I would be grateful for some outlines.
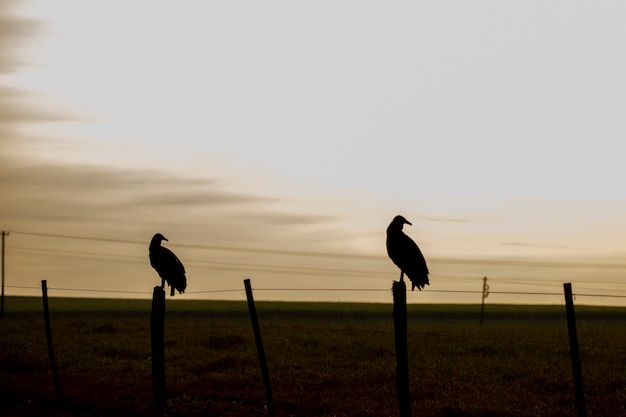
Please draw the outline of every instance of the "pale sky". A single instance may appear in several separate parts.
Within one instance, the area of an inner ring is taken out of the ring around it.
[[[621,184],[626,175],[626,53],[626,5],[618,1],[286,2],[205,2],[25,0],[0,2],[0,184],[3,197],[0,227],[11,232],[6,241],[7,294],[36,295],[42,278],[62,296],[141,296],[160,281],[147,260],[147,245],[153,233],[162,232],[187,267],[189,284],[185,298],[243,298],[242,283],[249,276],[261,299],[391,302],[390,283],[400,275],[384,251],[385,229],[393,216],[400,213],[414,223],[404,230],[420,245],[431,268],[431,284],[425,292],[410,294],[409,302],[480,302],[480,294],[454,292],[481,289],[484,275],[490,279],[490,302],[562,303],[562,295],[504,295],[495,292],[562,293],[562,282],[572,282],[576,293],[621,297],[577,297],[582,303],[626,305],[626,190]],[[118,291],[122,293],[79,292],[66,289]],[[70,239],[71,235],[105,240]]]

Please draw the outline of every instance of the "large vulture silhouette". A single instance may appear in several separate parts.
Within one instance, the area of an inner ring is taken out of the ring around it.
[[[169,241],[162,234],[158,233],[153,236],[150,243],[149,250],[149,257],[151,265],[158,273],[162,280],[161,288],[164,288],[166,280],[171,289],[171,296],[174,296],[175,290],[178,290],[181,295],[185,291],[187,284],[185,269],[182,263],[172,251],[165,247],[161,246],[161,240]]]
[[[427,285],[429,285],[428,268],[424,257],[417,245],[413,240],[402,231],[404,224],[413,225],[402,216],[398,215],[392,221],[387,229],[387,234],[386,245],[388,254],[391,259],[401,270],[400,281],[403,282],[404,274],[408,276],[412,283],[412,292],[416,286],[421,291]]]

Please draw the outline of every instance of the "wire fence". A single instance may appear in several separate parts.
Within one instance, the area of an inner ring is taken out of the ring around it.
[[[176,243],[176,247],[193,250],[184,261],[198,276],[203,271],[227,271],[229,278],[235,272],[267,277],[274,275],[306,278],[311,277],[328,280],[334,278],[348,280],[357,285],[344,288],[255,288],[260,292],[286,293],[292,291],[325,293],[332,292],[374,293],[388,291],[380,288],[358,288],[390,273],[390,263],[385,255],[279,249],[271,249],[237,246],[207,245],[191,243]],[[457,285],[455,289],[446,288],[428,289],[427,294],[482,294],[480,290],[473,290],[465,288],[481,279],[475,275],[488,275],[491,283],[502,283],[500,290],[494,288],[489,294],[507,296],[560,296],[560,292],[536,291],[537,288],[555,288],[564,280],[559,277],[547,281],[537,276],[537,268],[560,269],[558,275],[565,277],[572,275],[564,271],[588,275],[586,271],[598,271],[586,281],[574,281],[579,288],[577,295],[602,304],[616,302],[622,305],[626,297],[626,280],[619,279],[615,274],[626,270],[626,265],[618,262],[572,262],[483,258],[475,259],[444,257],[428,257],[429,264],[444,266],[436,269],[433,280],[446,281],[448,286]],[[93,262],[106,262],[106,269],[110,268],[114,275],[123,276],[132,265],[146,265],[146,255],[133,249],[121,252],[117,247],[146,245],[145,241],[117,238],[23,231],[12,231],[12,235],[23,236],[29,239],[20,241],[21,245],[8,245],[9,256],[20,255],[22,264],[40,264],[49,260],[56,270],[56,275],[52,274],[46,278],[68,273],[72,268],[70,261]],[[148,296],[149,292],[112,289],[73,288],[60,286],[55,291],[102,294],[114,294],[134,296]],[[215,294],[240,291],[237,289],[207,289],[186,292],[190,295]],[[50,239],[68,241],[69,245],[45,246]],[[295,262],[295,259],[325,260],[323,266],[310,262]],[[201,259],[198,250],[215,254],[213,259]],[[519,268],[535,269],[526,277],[520,277]],[[273,255],[269,257],[240,258],[241,254]],[[28,291],[37,289],[23,285],[6,288]],[[458,266],[468,266],[467,270],[459,274],[450,274],[445,271],[458,271]],[[354,261],[367,262],[366,267],[358,267]],[[480,266],[485,268],[484,274],[474,274]],[[501,274],[489,268],[505,268]],[[517,290],[521,285],[530,289],[526,291]],[[119,269],[113,270],[112,263],[119,264]],[[99,247],[91,246],[89,242],[99,243]],[[517,271],[518,277],[512,276],[511,271]],[[100,250],[103,243],[108,251]]]
[[[389,292],[389,289],[371,288],[294,288],[263,287],[252,289],[256,292],[305,292],[309,291],[322,292]],[[315,331],[340,332],[348,331],[351,332],[371,332],[388,333],[393,332],[391,328],[375,330],[335,328],[330,327],[290,326],[283,327],[274,324],[266,326],[267,329],[300,330]],[[148,291],[131,291],[85,288],[48,287],[49,292],[83,292],[107,294],[151,295],[152,293]],[[493,294],[501,294],[525,296],[563,296],[563,292],[540,292],[518,291],[489,291]],[[189,294],[209,294],[232,293],[242,293],[242,302],[245,298],[245,292],[244,288],[225,288],[223,289],[217,289],[189,292]],[[463,294],[482,294],[484,291],[472,290],[447,290],[427,289],[423,292],[433,292]],[[413,332],[414,335],[440,337],[477,337],[481,338],[481,336],[456,335],[452,334],[440,334],[417,332]],[[618,295],[595,294],[587,293],[575,293],[574,296],[595,297],[603,297],[626,298],[626,296]],[[29,286],[7,286],[7,288],[25,289],[41,292],[41,287]],[[183,326],[177,325],[177,329],[191,327],[201,329],[215,328],[215,325],[197,326]],[[248,327],[246,326],[230,326],[233,327]],[[369,303],[361,303],[366,306]]]
[[[567,352],[567,334],[564,327],[552,335],[550,340],[535,338],[515,338],[515,325],[523,322],[508,323],[512,328],[505,332],[495,333],[468,330],[456,327],[456,332],[444,326],[439,330],[433,325],[425,330],[416,330],[410,327],[407,333],[411,341],[418,344],[430,341],[434,344],[454,352],[458,346],[464,346],[468,341],[476,350],[485,347],[496,346],[513,345],[515,349],[532,352],[553,352]],[[275,316],[263,321],[261,327],[269,340],[279,334],[288,334],[293,338],[299,335],[328,333],[335,343],[342,344],[346,334],[355,334],[374,335],[374,340],[392,340],[394,332],[390,317],[385,320],[370,320],[367,327],[354,327],[338,324],[340,321],[330,324],[323,320],[316,319],[314,315],[298,323],[298,320],[283,321],[275,319]],[[167,331],[174,339],[178,335],[188,336],[190,332],[195,335],[210,334],[218,329],[235,332],[239,334],[250,331],[250,325],[240,320],[231,322],[218,320],[214,322],[196,320],[178,320],[167,325]],[[582,352],[600,352],[607,357],[624,357],[626,346],[607,344],[592,338],[580,345]],[[295,291],[350,292],[370,291],[375,292],[389,292],[389,289],[371,288],[296,288],[262,287],[253,289],[257,292]],[[83,292],[111,294],[147,295],[151,292],[48,286],[49,293]],[[493,291],[499,293],[521,296],[563,296],[563,292],[533,291]],[[196,294],[204,294],[241,293],[243,302],[245,288],[220,288],[192,292]],[[52,309],[53,320],[67,323],[77,321],[83,327],[82,318],[66,314],[56,314]],[[498,387],[502,384],[501,378],[495,374],[484,376],[481,380],[482,385]],[[466,294],[480,294],[484,291],[464,290],[449,290],[427,289],[426,292],[436,292]],[[476,380],[460,370],[455,379],[457,383],[465,381],[469,384]],[[421,374],[420,378],[426,381],[437,381],[438,377],[429,371]],[[9,288],[41,291],[41,287],[29,286],[7,286]],[[99,323],[91,321],[91,326],[106,326],[108,321],[106,316],[102,316]],[[577,295],[592,297],[604,297],[606,294],[594,294],[585,292]],[[135,318],[131,323],[146,325],[146,319]],[[553,372],[562,372],[567,368],[559,367]],[[71,325],[65,328],[70,330],[75,327]],[[366,311],[368,303],[363,303]],[[471,320],[472,316],[463,319]],[[204,319],[210,318],[209,314]]]
[[[364,292],[381,292],[388,293],[390,289],[374,288],[347,288],[343,287],[333,288],[301,288],[293,287],[289,288],[269,287],[266,288],[262,287],[252,289],[257,292]],[[48,290],[65,292],[80,292],[124,294],[134,294],[151,295],[152,291],[139,291],[117,290],[85,288],[48,287]],[[563,292],[527,291],[493,291],[489,290],[489,294],[517,295],[536,296],[562,296]],[[231,288],[227,289],[217,289],[194,291],[188,291],[184,294],[211,294],[245,292],[244,288]],[[483,294],[482,290],[455,290],[425,289],[421,292],[428,293],[469,294]],[[573,296],[588,297],[613,298],[626,299],[626,295],[614,294],[582,293],[574,293]],[[18,289],[23,289],[41,291],[41,287],[33,286],[6,285],[5,288]]]
[[[337,281],[337,287],[332,287],[333,281],[318,282],[319,287],[309,286],[300,287],[284,281],[287,285],[261,285],[252,289],[258,294],[285,294],[282,301],[290,301],[290,293],[323,294],[377,294],[390,293],[390,288],[371,286],[372,280],[388,274],[381,263],[390,261],[384,256],[378,255],[218,246],[191,244],[176,244],[177,247],[195,250],[184,263],[198,270],[243,271],[254,273],[350,278],[349,283],[358,278],[370,280],[366,286],[350,286],[345,281]],[[539,268],[560,268],[579,273],[586,271],[626,271],[626,264],[605,262],[553,262],[529,260],[474,259],[436,257],[428,259],[430,264],[449,266],[453,273],[460,270],[458,266],[468,267],[469,273],[438,275],[464,284],[454,289],[439,286],[424,289],[421,294],[450,294],[459,296],[461,303],[478,305],[477,300],[467,298],[477,295],[491,295],[514,296],[517,303],[541,297],[563,297],[563,293],[557,289],[561,282],[546,282],[542,280],[505,276],[500,279],[490,278],[489,285],[504,284],[498,290],[478,289],[484,278],[477,278],[475,272],[481,267],[532,268],[534,275]],[[411,326],[407,333],[415,342],[432,339],[447,348],[448,340],[456,342],[450,345],[462,346],[464,341],[472,341],[484,346],[513,344],[526,351],[567,351],[567,334],[564,327],[550,335],[550,340],[540,339],[536,336],[528,338],[516,338],[514,328],[492,333],[473,330],[432,326],[424,328]],[[390,317],[372,308],[372,319],[361,326],[346,322],[321,320],[312,315],[301,320],[281,320],[275,313],[260,325],[270,338],[278,333],[294,335],[298,332],[331,334],[338,342],[348,333],[376,335],[374,339],[391,339],[394,332]],[[146,255],[117,252],[117,248],[104,253],[85,247],[56,248],[29,246],[12,246],[9,255],[19,254],[24,259],[44,259],[119,262],[127,264],[147,264]],[[173,335],[189,332],[193,334],[209,333],[219,328],[240,333],[249,331],[250,325],[244,323],[244,314],[239,314],[236,320],[208,321],[209,315],[197,315],[186,321],[182,319],[168,325],[168,331]],[[63,279],[58,286],[52,285],[47,288],[51,297],[73,296],[87,294],[105,297],[123,297],[148,298],[153,292],[136,290],[84,286],[67,285],[71,280]],[[572,295],[593,300],[607,300],[622,304],[626,297],[626,285],[620,282],[605,279],[592,281]],[[323,259],[329,261],[322,265],[267,260],[257,257],[249,261],[239,262],[216,255],[216,260],[201,259],[197,250],[214,252],[221,254],[248,254],[307,259]],[[45,238],[147,246],[145,241],[29,232],[11,232],[18,235]],[[626,347],[589,337],[579,346],[585,352],[607,352],[607,357],[623,357]],[[245,288],[239,287],[206,288],[203,284],[197,291],[187,291],[184,295],[217,297],[226,296],[245,301]],[[42,287],[26,285],[4,285],[7,289],[19,292],[40,292]],[[56,314],[52,309],[53,319],[68,322],[82,319],[69,314]],[[138,328],[146,325],[146,318],[132,316],[131,320]],[[353,261],[366,262],[367,266],[343,266],[339,261]],[[502,383],[490,375],[483,383],[497,386]],[[477,310],[473,316],[466,316],[465,320],[479,319]],[[106,316],[102,316],[100,325],[107,326]],[[435,380],[435,376],[425,374],[422,378]],[[512,290],[517,286],[527,286],[521,290]],[[600,288],[601,285],[613,287],[609,289]],[[366,311],[368,302],[362,302]],[[487,311],[487,321],[491,313]]]
[[[295,331],[341,333],[393,334],[393,329],[390,323],[385,322],[380,329],[364,328],[354,328],[304,325],[283,325],[272,323],[263,325],[263,330],[275,330],[291,332]],[[467,339],[490,341],[497,341],[510,340],[510,335],[504,335],[500,337],[492,335],[487,336],[477,333],[465,333],[460,334],[428,331],[408,331],[409,335],[416,337],[429,337]],[[220,329],[249,329],[250,325],[229,324],[183,325],[178,323],[170,330],[179,332],[191,329],[201,330]],[[340,288],[273,288],[254,288],[255,292],[266,291],[380,291],[389,292],[389,290],[370,288],[362,289]],[[48,291],[56,291],[110,293],[141,294],[148,295],[153,293],[147,292],[112,290],[77,288],[48,287]],[[581,344],[580,347],[584,349],[593,349],[626,352],[626,347],[616,347],[603,344]],[[563,342],[551,342],[543,340],[524,340],[522,344],[529,347],[563,346]],[[506,292],[491,292],[515,295],[532,295],[563,296],[563,292],[524,292],[504,291]],[[192,292],[196,294],[211,293],[230,293],[234,292],[245,293],[244,288],[229,288]],[[483,291],[475,291],[423,290],[425,291],[467,294],[479,294]],[[7,286],[11,288],[27,289],[41,291],[41,287],[27,286]],[[605,297],[605,294],[576,294],[581,296],[596,297]],[[74,320],[70,316],[56,320]],[[360,303],[367,307],[369,303]],[[625,297],[616,295],[612,297]]]
[[[393,333],[391,326],[384,329],[354,329],[323,327],[297,326],[283,326],[272,324],[263,327],[267,329],[296,331],[294,330],[319,332]],[[358,289],[350,288],[262,288],[253,288],[255,292],[297,291],[360,292],[364,291],[383,292],[389,292],[389,289],[371,288],[362,288]],[[111,290],[87,288],[48,287],[48,291],[71,292],[92,292],[105,294],[110,293],[119,294],[119,293],[149,295],[153,292]],[[521,295],[526,296],[563,296],[563,292],[537,292],[515,291],[489,291],[493,294]],[[443,337],[469,337],[479,339],[494,339],[478,335],[434,333],[424,332],[408,332],[416,336]],[[189,292],[192,294],[209,294],[232,293],[245,293],[244,288],[227,288]],[[423,290],[427,292],[435,292],[461,294],[482,294],[482,291],[464,290]],[[209,325],[176,326],[177,329],[204,329],[217,328],[213,323]],[[595,297],[609,297],[626,298],[626,296],[582,293],[575,293],[576,296]],[[35,290],[40,292],[42,287],[28,286],[6,286],[10,288]],[[250,326],[230,325],[228,326],[217,326],[223,328],[246,328]],[[583,347],[613,349],[607,346],[583,345]],[[539,342],[534,345],[545,345],[545,342]],[[626,350],[618,347],[617,350]],[[361,303],[365,306],[369,303]]]

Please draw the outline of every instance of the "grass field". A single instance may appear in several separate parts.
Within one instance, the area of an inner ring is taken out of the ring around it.
[[[63,398],[56,400],[50,371],[40,298],[8,297],[0,327],[0,415],[47,416],[265,416],[265,396],[246,302],[166,300],[166,371],[168,400],[164,410],[152,405],[150,330],[150,301],[87,299],[50,299],[53,338]],[[575,416],[575,401],[564,306],[486,305],[484,327],[479,326],[480,305],[409,305],[409,368],[413,416]],[[256,302],[278,416],[397,416],[392,306],[383,304]],[[626,308],[576,307],[588,416],[626,416]]]

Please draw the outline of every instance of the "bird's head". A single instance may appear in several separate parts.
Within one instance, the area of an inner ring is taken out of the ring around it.
[[[407,219],[400,215],[398,215],[392,220],[391,225],[400,230],[402,230],[404,224],[412,225],[412,223],[407,220]]]
[[[161,241],[163,240],[168,241],[168,239],[160,233],[158,233],[154,235],[151,241],[151,246],[154,245],[160,245]]]

